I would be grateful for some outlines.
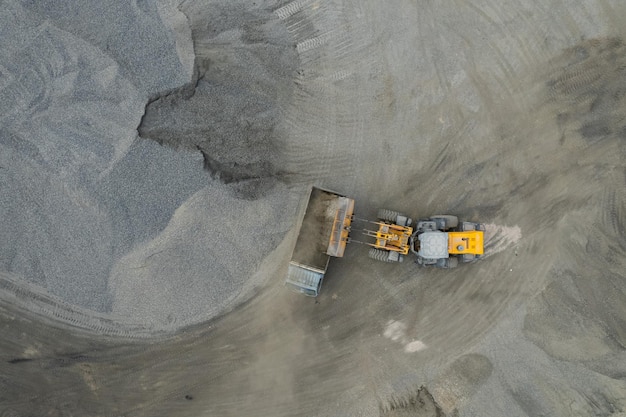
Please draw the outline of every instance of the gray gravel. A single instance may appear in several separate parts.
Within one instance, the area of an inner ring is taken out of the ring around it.
[[[535,1],[526,0],[434,2],[358,0],[164,1],[4,2],[0,16],[0,323],[6,338],[0,338],[0,415],[307,415],[344,416],[623,415],[626,411],[624,376],[626,243],[625,226],[626,5],[616,0]],[[416,269],[410,262],[392,266],[369,260],[363,247],[349,245],[344,259],[332,262],[319,299],[300,298],[282,289],[284,270],[295,240],[297,218],[310,182],[355,197],[358,216],[372,217],[381,206],[419,217],[443,212],[488,224],[487,256],[480,262],[450,271]]]
[[[285,50],[295,58],[295,50],[285,47],[285,37],[269,22],[271,14],[266,8],[244,14],[241,5],[210,9],[189,4],[182,13],[175,2],[144,2],[129,4],[112,1],[90,5],[70,2],[9,2],[0,14],[3,30],[0,56],[3,106],[0,134],[2,177],[1,230],[0,260],[3,270],[39,286],[55,299],[99,313],[109,313],[114,320],[154,329],[171,328],[210,318],[246,290],[244,284],[263,257],[276,246],[290,225],[282,220],[296,209],[284,188],[276,184],[273,128],[280,114],[278,103],[290,90],[288,58],[273,61],[276,52]],[[208,207],[194,213],[194,223],[181,226],[179,218],[187,205],[199,206],[202,200]],[[205,43],[219,44],[223,52],[240,51],[222,61],[222,71],[213,67],[223,54]],[[143,268],[143,281],[136,276],[148,257],[154,268]],[[241,20],[255,23],[238,34]],[[222,8],[229,18],[213,15]],[[206,26],[206,21],[219,21],[219,26]],[[190,36],[193,30],[197,39],[195,49]],[[248,224],[244,229],[236,229],[237,223]],[[185,238],[180,228],[191,234]]]

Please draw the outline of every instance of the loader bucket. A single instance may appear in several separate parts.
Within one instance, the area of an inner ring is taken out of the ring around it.
[[[354,209],[354,200],[346,197],[339,197],[329,205],[330,211],[335,213],[328,245],[326,253],[331,256],[336,257],[342,257],[344,254],[345,248],[348,241],[350,226],[352,221],[352,217]]]

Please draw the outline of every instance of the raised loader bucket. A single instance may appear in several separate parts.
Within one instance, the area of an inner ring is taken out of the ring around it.
[[[346,197],[339,197],[330,205],[329,210],[335,213],[329,241],[326,253],[331,256],[336,257],[342,257],[344,253],[346,245],[348,241],[349,233],[349,228],[351,224],[354,207],[354,200]]]

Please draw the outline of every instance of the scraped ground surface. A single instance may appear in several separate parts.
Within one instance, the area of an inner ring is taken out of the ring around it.
[[[0,12],[0,300],[0,415],[251,416],[553,416],[626,415],[626,39],[626,3],[607,0],[469,2],[318,0],[272,1],[101,1],[96,4],[67,0],[30,2],[4,1]],[[331,262],[321,297],[312,299],[289,293],[281,285],[297,234],[297,224],[311,183],[354,197],[358,217],[372,218],[379,207],[397,210],[414,217],[448,213],[487,224],[485,259],[450,271],[419,268],[410,262],[392,266],[367,259],[367,247],[349,246],[344,258]]]

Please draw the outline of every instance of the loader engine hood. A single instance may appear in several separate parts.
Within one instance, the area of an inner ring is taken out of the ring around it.
[[[436,259],[447,258],[449,257],[448,246],[448,233],[437,231],[429,231],[423,233],[418,236],[420,243],[420,248],[418,254],[420,257],[428,259]]]

